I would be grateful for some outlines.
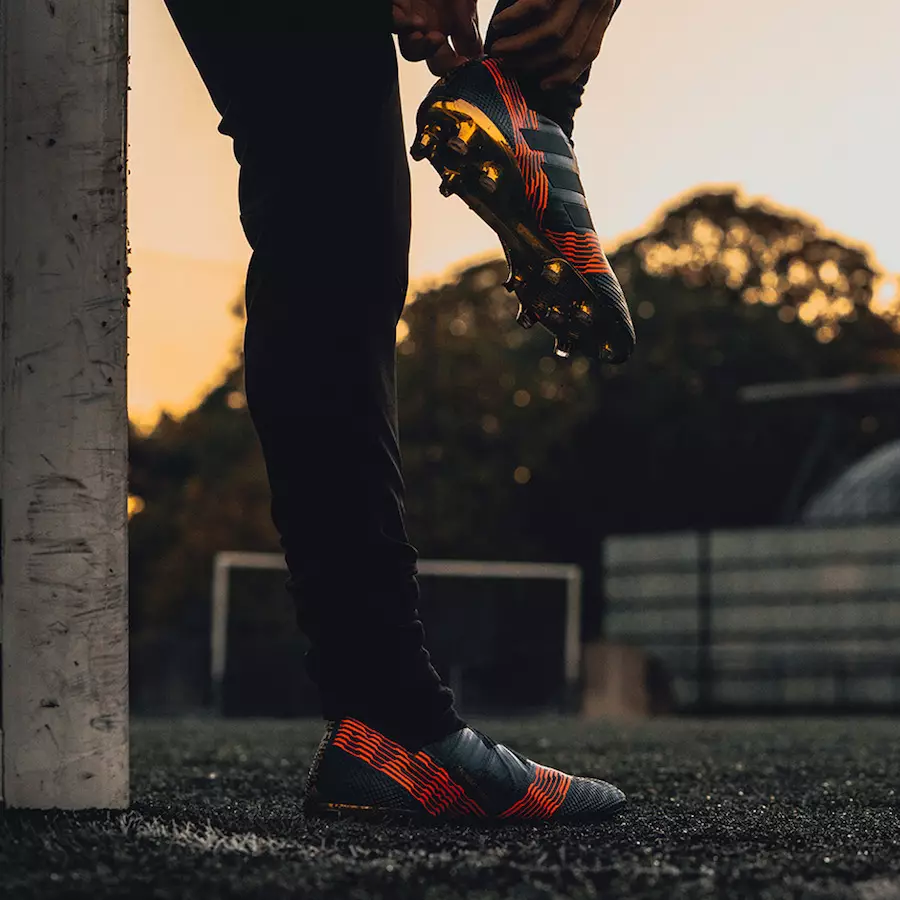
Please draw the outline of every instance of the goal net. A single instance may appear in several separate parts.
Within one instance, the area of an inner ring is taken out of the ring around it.
[[[433,663],[457,695],[457,706],[466,714],[520,715],[571,711],[577,700],[581,659],[581,612],[582,574],[579,566],[542,563],[422,560],[418,562],[421,599],[419,606]],[[213,571],[211,625],[211,677],[213,706],[220,714],[232,716],[317,716],[319,698],[303,667],[307,644],[295,625],[293,604],[285,588],[286,573],[283,555],[229,551],[217,554]]]

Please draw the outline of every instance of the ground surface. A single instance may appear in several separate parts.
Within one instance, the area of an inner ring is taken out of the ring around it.
[[[133,734],[133,809],[127,813],[55,814],[0,811],[0,898],[36,898],[317,897],[345,900],[537,898],[840,898],[844,900],[900,900],[900,721],[797,722],[793,721],[721,722],[658,721],[634,727],[581,724],[562,720],[474,723],[538,761],[568,770],[609,777],[629,793],[630,809],[611,824],[594,827],[525,827],[497,830],[306,822],[299,809],[306,771],[320,733],[318,724],[274,722],[135,722]]]

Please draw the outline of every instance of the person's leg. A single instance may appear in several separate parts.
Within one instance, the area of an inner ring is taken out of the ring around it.
[[[517,77],[523,95],[529,107],[557,124],[571,141],[572,140],[575,113],[582,103],[583,94],[590,76],[590,65],[573,85],[544,91],[540,86],[541,76],[523,74]],[[490,56],[493,43],[498,37],[490,23],[485,38],[485,53]],[[499,0],[491,18],[514,4],[517,0]],[[622,1],[616,0],[613,16]]]
[[[185,4],[195,11],[197,0],[166,0],[175,21],[223,119],[218,130],[232,137],[240,171],[239,197],[243,229],[253,250],[247,280],[245,375],[248,406],[262,445],[272,492],[272,514],[286,554],[300,625],[311,641],[310,672],[320,687],[325,718],[359,717],[408,745],[445,735],[462,725],[453,710],[452,697],[430,664],[417,611],[416,551],[406,537],[395,389],[395,330],[406,296],[410,217],[410,186],[401,119],[395,54],[390,32],[342,35],[339,73],[334,53],[320,34],[279,30],[209,31],[195,13],[181,14]],[[344,85],[359,85],[360,98],[346,92]]]

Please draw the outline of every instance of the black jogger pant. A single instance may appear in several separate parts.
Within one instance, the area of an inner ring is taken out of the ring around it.
[[[313,644],[307,666],[320,687],[324,717],[357,716],[405,741],[436,737],[458,728],[451,695],[430,664],[417,611],[416,552],[406,533],[395,389],[395,331],[407,291],[410,226],[410,182],[400,109],[396,56],[386,17],[384,29],[342,34],[336,43],[321,32],[266,23],[270,0],[245,0],[228,8],[241,10],[239,27],[223,27],[219,0],[166,0],[170,13],[222,119],[218,131],[231,137],[239,169],[240,221],[253,252],[246,282],[245,383],[249,411],[261,442],[272,493],[272,515],[286,555],[299,624]],[[579,105],[584,76],[576,87],[548,96],[522,84],[531,105],[565,123]]]

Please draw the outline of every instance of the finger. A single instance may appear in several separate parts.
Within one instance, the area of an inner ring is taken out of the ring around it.
[[[450,24],[449,35],[452,40],[453,47],[458,55],[471,59],[479,57],[483,54],[483,43],[479,29],[477,3],[473,0],[453,0],[452,11],[453,20]]]
[[[573,67],[582,56],[590,38],[599,22],[605,28],[609,21],[613,4],[607,0],[602,0],[597,4],[587,4],[582,6],[571,27],[568,34],[562,42],[549,46],[543,51],[521,54],[514,60],[508,63],[513,70],[517,69],[534,73],[539,73],[546,78]]]
[[[424,27],[426,23],[424,17],[413,8],[413,0],[393,0],[392,6],[393,24],[393,30],[395,33]]]
[[[575,63],[580,57],[598,19],[602,14],[587,6],[582,6],[564,39],[550,46],[546,50],[505,56],[502,61],[514,71],[541,72],[548,76]]]
[[[553,9],[548,17],[534,26],[494,41],[491,48],[491,54],[499,57],[530,50],[547,40],[560,42],[569,32],[571,26],[579,11],[579,0],[561,0]]]
[[[610,11],[606,10],[604,14],[598,16],[579,56],[567,66],[547,77],[541,83],[541,89],[550,90],[559,87],[573,84],[589,65],[596,59],[599,54],[606,31],[611,19]]]
[[[514,71],[529,72],[539,72],[549,75],[574,63],[580,56],[599,19],[608,25],[614,5],[614,0],[588,0],[582,3],[562,40],[546,40],[543,46],[515,53],[504,53],[501,60]]]
[[[542,19],[546,17],[555,4],[555,0],[516,0],[518,1],[492,18],[491,25],[496,31],[516,33],[527,23],[536,18]]]
[[[418,62],[432,57],[446,40],[445,36],[439,32],[432,31],[425,34],[418,32],[398,35],[398,42],[402,56],[409,61]]]
[[[435,75],[440,77],[448,73],[466,62],[466,58],[457,53],[446,39],[444,39],[441,46],[428,58],[427,64],[430,71]]]

